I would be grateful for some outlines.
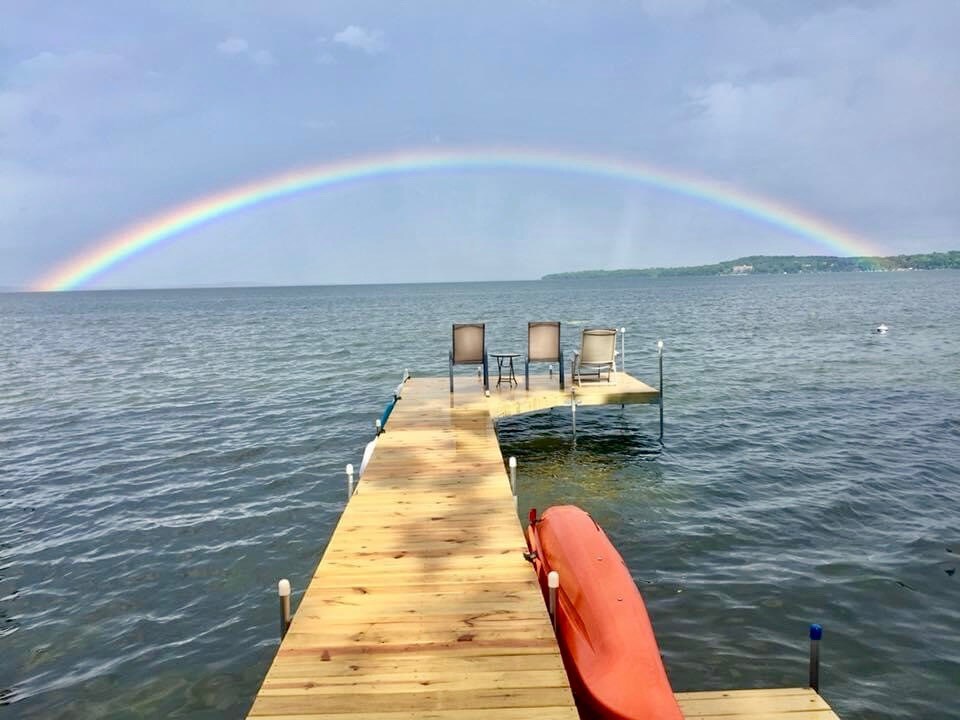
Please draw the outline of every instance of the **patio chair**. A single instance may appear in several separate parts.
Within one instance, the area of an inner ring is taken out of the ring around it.
[[[607,381],[613,383],[616,370],[616,343],[617,331],[613,328],[588,328],[583,330],[580,351],[574,351],[571,370],[572,379],[582,386],[582,376],[585,370],[590,374],[596,374],[599,381],[602,371],[607,370]]]
[[[528,345],[525,363],[525,387],[529,391],[529,371],[531,362],[559,363],[559,384],[562,391],[564,387],[564,374],[563,355],[560,345],[560,322],[528,322]]]
[[[482,374],[484,390],[489,390],[489,380],[488,361],[485,343],[485,324],[454,324],[452,331],[452,345],[449,355],[450,394],[454,392],[453,369],[454,365],[482,365]]]

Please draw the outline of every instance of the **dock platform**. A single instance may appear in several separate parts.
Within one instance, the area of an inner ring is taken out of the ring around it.
[[[423,718],[462,720],[578,717],[557,644],[534,573],[522,554],[527,547],[492,421],[503,416],[571,405],[659,403],[659,391],[621,372],[615,384],[592,382],[560,391],[556,377],[531,376],[531,388],[492,384],[488,398],[475,377],[459,376],[451,396],[447,377],[409,379],[372,457],[325,550],[247,717],[256,720],[413,720]],[[686,718],[836,720],[826,703],[810,689],[677,693]]]

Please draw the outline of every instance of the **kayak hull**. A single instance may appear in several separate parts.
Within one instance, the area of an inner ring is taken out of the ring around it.
[[[676,701],[662,662],[659,648],[642,598],[624,562],[603,531],[584,510],[570,505],[551,507],[538,519],[531,510],[531,522],[527,532],[527,546],[544,595],[548,599],[547,575],[556,570],[560,577],[556,616],[557,637],[565,666],[582,718],[601,718],[615,720],[682,720],[683,716]]]

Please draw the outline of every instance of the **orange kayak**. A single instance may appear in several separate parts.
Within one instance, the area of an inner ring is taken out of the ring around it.
[[[586,512],[576,506],[551,506],[539,519],[531,509],[527,538],[530,555],[546,600],[548,572],[559,572],[560,584],[557,599],[557,636],[565,666],[582,718],[608,718],[618,720],[682,720],[683,716],[676,701],[663,666],[659,649],[643,600],[624,562],[603,531]]]

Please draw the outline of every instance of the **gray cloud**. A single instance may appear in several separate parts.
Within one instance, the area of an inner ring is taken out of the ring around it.
[[[218,43],[216,47],[219,52],[230,55],[246,53],[249,48],[248,42],[243,38],[232,36]]]
[[[707,8],[711,0],[640,0],[640,6],[646,14],[656,17],[688,17],[700,14]]]
[[[355,25],[350,25],[334,35],[333,41],[353,49],[359,50],[371,55],[382,53],[386,48],[383,31],[377,30],[371,30]]]
[[[255,64],[262,66],[269,66],[274,64],[275,60],[272,54],[266,50],[256,50],[251,56],[251,58]]]
[[[840,7],[808,17],[801,24],[771,24],[747,15],[718,35],[727,37],[712,51],[725,60],[701,82],[687,87],[695,114],[687,127],[693,146],[717,168],[739,162],[746,167],[759,169],[751,175],[790,195],[801,191],[833,212],[854,214],[869,207],[921,215],[957,196],[957,174],[946,170],[945,158],[958,159],[958,138],[948,128],[960,113],[960,91],[954,79],[960,75],[960,53],[948,50],[950,34],[935,13],[923,13],[917,4],[873,7]],[[873,222],[866,213],[860,222],[891,243],[900,233],[890,234],[887,212],[877,212]],[[734,44],[734,38],[751,36],[754,42]],[[911,197],[922,186],[924,199]]]
[[[129,122],[142,122],[147,117],[165,109],[168,103],[156,89],[156,78],[138,69],[127,59],[116,53],[91,51],[60,52],[44,51],[18,62],[9,72],[10,84],[0,88],[0,148],[5,149],[9,158],[28,160],[46,157],[58,157],[63,162],[63,155],[104,142],[107,133]]]
[[[253,49],[245,38],[235,36],[231,36],[218,43],[216,46],[217,51],[228,56],[241,56],[247,58],[256,65],[266,67],[275,64],[275,59],[273,55],[270,51],[263,49]]]

